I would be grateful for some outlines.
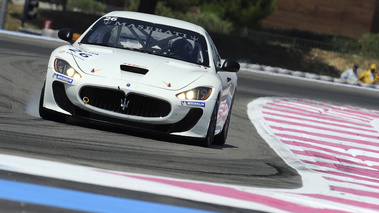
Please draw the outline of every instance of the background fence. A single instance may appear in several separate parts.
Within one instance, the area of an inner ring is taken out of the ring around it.
[[[248,37],[253,40],[257,42],[264,42],[276,44],[283,44],[288,45],[292,47],[304,48],[313,49],[311,48],[316,48],[328,51],[334,51],[346,53],[349,49],[352,50],[352,48],[349,48],[349,43],[342,44],[338,44],[329,42],[323,42],[309,39],[290,37],[291,36],[279,35],[277,34],[264,32],[249,30],[248,33]]]

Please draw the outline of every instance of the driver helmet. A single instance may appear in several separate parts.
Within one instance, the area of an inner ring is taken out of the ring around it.
[[[191,56],[193,48],[191,43],[187,40],[183,38],[182,39],[178,39],[173,42],[170,49],[170,55],[177,58],[182,59],[187,59],[187,60],[191,59]]]

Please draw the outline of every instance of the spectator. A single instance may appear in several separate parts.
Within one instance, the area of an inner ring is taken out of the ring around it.
[[[358,75],[357,71],[359,66],[357,63],[355,63],[352,68],[348,69],[341,74],[340,79],[341,80],[348,80],[353,82],[357,82],[358,80]]]
[[[365,72],[363,73],[359,76],[359,80],[363,81],[364,83],[371,84],[375,84],[379,77],[378,73],[376,71],[376,64],[372,64],[370,68]]]

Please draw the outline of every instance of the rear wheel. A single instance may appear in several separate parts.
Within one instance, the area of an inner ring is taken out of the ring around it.
[[[56,121],[61,122],[65,122],[66,120],[66,116],[60,113],[44,108],[43,105],[45,89],[45,84],[44,84],[42,89],[40,98],[39,107],[39,113],[41,117],[42,118],[48,120]]]
[[[202,142],[202,146],[206,147],[210,147],[214,139],[214,136],[216,128],[217,120],[217,116],[219,105],[219,101],[217,98],[217,100],[214,107],[209,124],[207,133],[206,137]]]

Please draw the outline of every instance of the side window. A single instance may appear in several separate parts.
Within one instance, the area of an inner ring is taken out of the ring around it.
[[[221,60],[220,56],[215,45],[214,45],[213,41],[209,35],[207,34],[206,33],[207,38],[209,41],[211,46],[211,50],[213,57],[213,61],[217,70],[221,68],[222,67]]]
[[[220,56],[217,50],[217,49],[213,43],[212,48],[213,52],[214,50],[214,59],[217,69],[220,69],[222,67],[221,60]]]

